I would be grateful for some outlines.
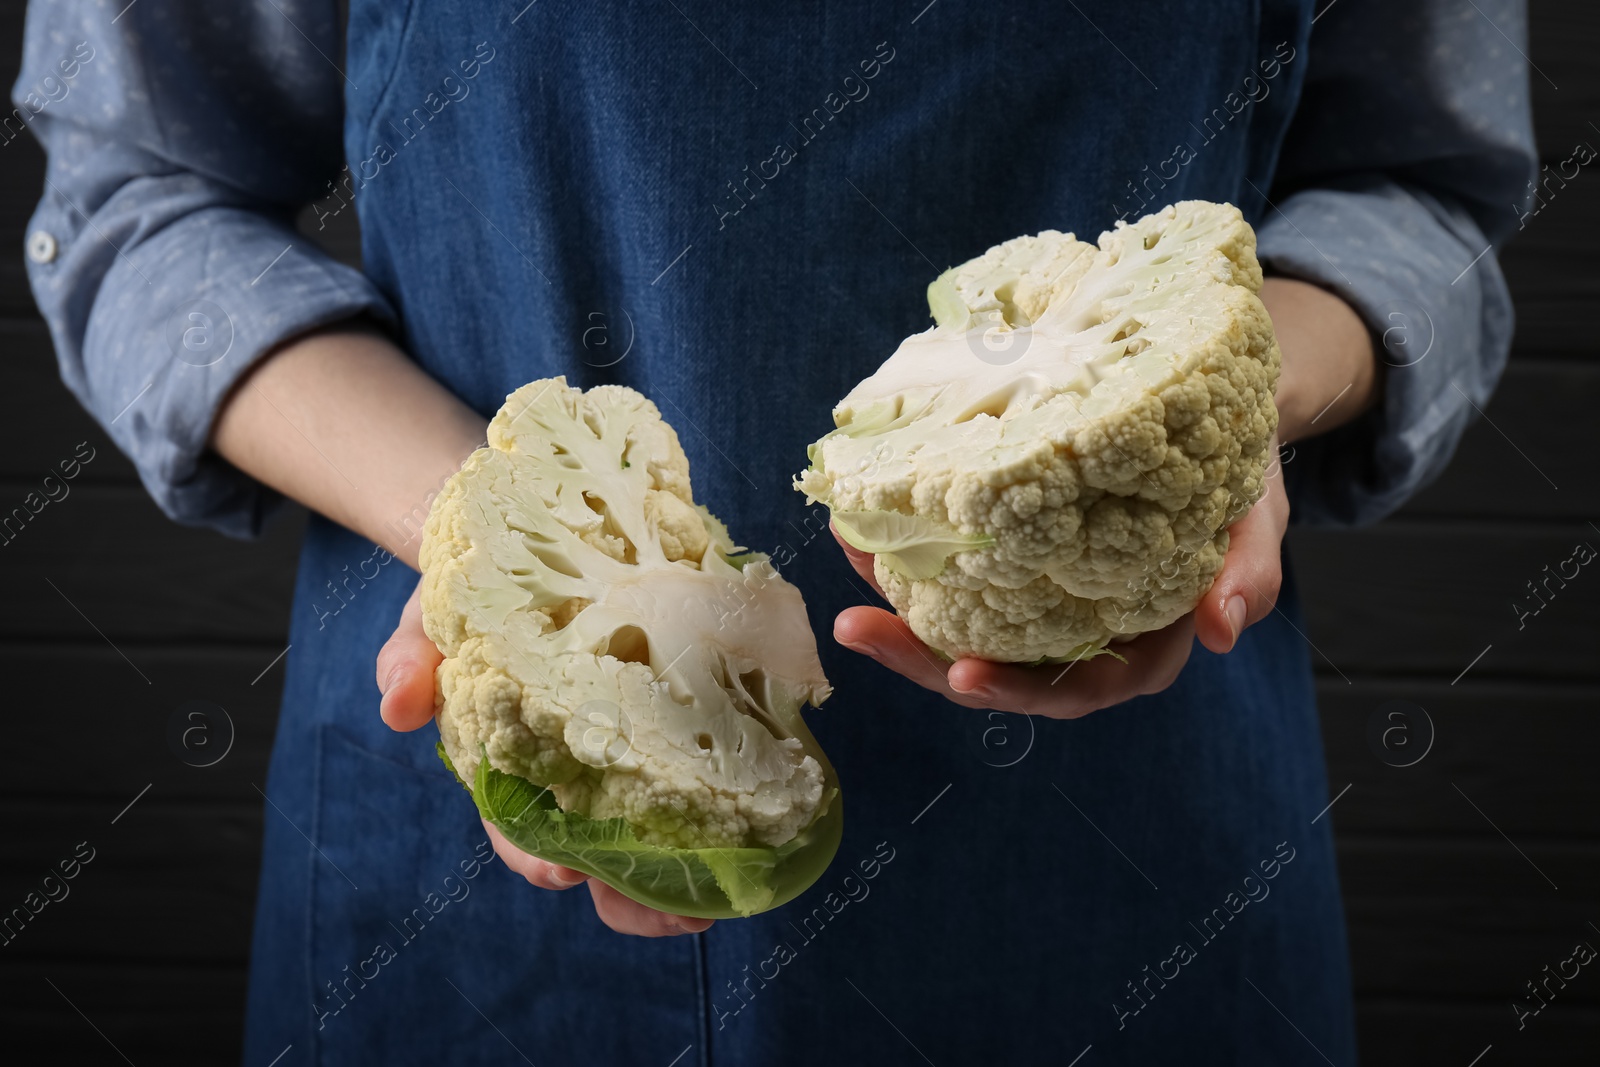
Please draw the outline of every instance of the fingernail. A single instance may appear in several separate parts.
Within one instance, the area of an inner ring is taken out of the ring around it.
[[[845,647],[861,654],[875,658],[879,658],[881,654],[880,650],[872,645],[863,643],[840,640],[839,643]]]
[[[380,693],[384,695],[394,686],[406,669],[404,664],[397,664],[387,675],[380,689]]]
[[[992,699],[993,695],[992,691],[983,685],[979,685],[968,688],[962,688],[952,682],[949,687],[958,694],[981,700],[987,700]]]
[[[1225,613],[1232,628],[1234,640],[1236,641],[1244,629],[1247,613],[1246,602],[1242,596],[1234,595],[1225,606]]]
[[[702,933],[713,925],[714,920],[677,917],[671,922],[671,928],[681,933],[692,934]]]
[[[579,872],[564,868],[551,871],[550,877],[551,881],[562,888],[570,888],[582,883],[588,877]]]

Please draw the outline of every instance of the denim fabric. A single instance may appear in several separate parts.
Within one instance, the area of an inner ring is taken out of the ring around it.
[[[57,236],[61,254],[30,269],[70,384],[129,452],[168,513],[241,533],[255,527],[271,496],[201,450],[214,406],[247,363],[295,331],[357,312],[391,323],[418,362],[486,415],[518,384],[546,374],[639,387],[679,429],[701,499],[804,590],[818,632],[865,593],[826,534],[826,514],[786,488],[833,402],[927,318],[922,283],[1000,239],[1053,226],[1091,236],[1144,198],[1233,200],[1261,230],[1263,252],[1313,277],[1321,267],[1276,231],[1352,206],[1340,232],[1315,231],[1319,252],[1349,264],[1391,227],[1410,239],[1399,251],[1449,263],[1498,203],[1521,194],[1501,171],[1472,172],[1419,197],[1328,182],[1269,207],[1300,97],[1317,77],[1310,0],[1008,6],[801,4],[759,13],[701,5],[354,1],[344,75],[328,5],[282,0],[224,16],[201,4],[144,0],[117,19],[89,6],[34,4],[20,93],[81,37],[99,49],[67,94],[27,120],[51,150],[51,179],[33,225]],[[353,534],[313,519],[301,558],[282,718],[273,758],[248,1014],[246,1063],[421,1063],[786,1064],[881,1062],[995,1063],[1115,1063],[1354,1063],[1349,982],[1311,677],[1292,582],[1275,613],[1225,658],[1199,651],[1172,690],[1071,723],[961,710],[822,640],[835,696],[813,721],[843,780],[848,826],[837,864],[790,907],[693,937],[650,942],[609,934],[583,892],[537,892],[485,858],[474,809],[433,756],[433,730],[397,736],[378,723],[370,664],[415,579]],[[343,87],[343,146],[365,239],[363,275],[334,266],[281,227],[288,210],[334,180]],[[225,308],[235,347],[214,365],[166,355],[167,305],[194,297]],[[1408,422],[1443,386],[1431,378],[1374,427],[1367,454],[1409,431],[1431,457],[1448,451],[1455,422]],[[1504,335],[1460,329],[1439,359],[1477,396],[1492,383]],[[1396,463],[1365,490],[1302,479],[1301,491],[1389,502],[1427,475],[1428,463]],[[1441,69],[1413,95],[1424,117],[1466,76]],[[1526,104],[1514,84],[1495,128],[1526,146]],[[1438,271],[1394,276],[1411,300],[1437,299]],[[1480,310],[1504,301],[1490,271],[1465,276]],[[1495,130],[1454,129],[1459,159],[1483,153]],[[1521,4],[1482,5],[1516,35]],[[1326,508],[1335,520],[1376,506],[1358,499]],[[1343,0],[1317,32],[1367,6]]]
[[[791,905],[747,920],[719,922],[705,935],[649,941],[613,935],[595,918],[587,891],[538,891],[490,860],[472,803],[433,756],[434,730],[397,736],[377,725],[369,665],[412,584],[411,573],[389,565],[321,629],[312,611],[297,613],[282,722],[270,774],[245,1063],[262,1067],[291,1044],[286,1063],[490,1065],[567,1063],[646,1064],[735,1065],[917,1063],[956,1064],[1066,1064],[1092,1043],[1084,1064],[1322,1064],[1306,1038],[1341,1067],[1355,1063],[1348,968],[1332,844],[1320,739],[1295,590],[1225,658],[1199,650],[1172,690],[1070,723],[957,708],[823,640],[822,655],[837,694],[810,718],[843,781],[847,829],[837,860],[816,886]],[[794,573],[824,634],[833,612],[853,598],[835,546],[797,544]],[[323,582],[372,552],[357,536],[315,521],[297,591],[301,604],[329,596]]]
[[[1227,660],[1202,654],[1171,693],[1071,724],[960,710],[823,641],[837,695],[814,721],[844,780],[848,831],[835,868],[795,905],[697,937],[646,943],[607,934],[584,893],[535,892],[491,863],[469,882],[458,869],[483,834],[423,738],[389,735],[373,716],[368,664],[410,585],[397,569],[349,595],[344,570],[370,552],[355,536],[314,522],[302,560],[294,654],[269,791],[288,817],[269,820],[247,1053],[262,1063],[290,1043],[318,1062],[537,1062],[791,1064],[880,1062],[1065,1062],[1093,1043],[1098,1062],[1150,1063],[1182,1050],[1202,1063],[1293,1062],[1313,1054],[1279,1010],[1339,1063],[1353,1060],[1348,978],[1327,818],[1312,824],[1327,799],[1305,647],[1284,618],[1262,626]],[[807,596],[818,632],[861,593],[814,509],[785,487],[834,401],[927,317],[920,281],[1004,235],[1054,226],[1094,233],[1104,222],[1115,161],[1151,158],[1167,141],[1136,62],[1195,102],[1219,99],[1279,41],[1303,49],[1309,6],[1196,3],[1152,13],[1133,8],[1095,19],[1112,39],[1153,40],[1171,18],[1197,27],[1152,58],[1121,55],[1069,8],[1031,12],[1028,31],[1052,49],[1002,48],[989,14],[940,4],[926,13],[828,9],[712,20],[651,19],[626,6],[475,13],[466,6],[354,4],[345,148],[358,173],[366,273],[399,315],[408,352],[483,412],[519,383],[545,374],[638,387],[678,426],[703,501],[730,520],[742,543],[770,552]],[[1292,62],[1231,145],[1221,141],[1187,165],[1170,196],[1241,200],[1255,218],[1296,92]],[[454,869],[465,890],[414,935],[400,920]],[[323,616],[330,581],[350,598],[336,616]]]

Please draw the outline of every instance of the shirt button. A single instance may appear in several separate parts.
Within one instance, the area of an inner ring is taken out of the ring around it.
[[[42,230],[37,230],[31,234],[27,241],[26,250],[28,257],[34,262],[40,264],[47,264],[55,260],[58,250],[58,243],[52,234]]]

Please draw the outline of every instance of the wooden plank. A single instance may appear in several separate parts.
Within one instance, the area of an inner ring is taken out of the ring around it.
[[[1586,523],[1540,525],[1501,523],[1446,524],[1395,519],[1366,530],[1293,529],[1289,536],[1292,560],[1300,585],[1315,669],[1330,674],[1426,674],[1470,686],[1498,676],[1574,680],[1600,678],[1600,613],[1594,609],[1600,594],[1600,565],[1577,569],[1577,576],[1537,614],[1519,621],[1515,605],[1538,606],[1525,584],[1560,568],[1582,540],[1600,550],[1600,534]]]
[[[1340,834],[1410,837],[1493,834],[1492,829],[1470,804],[1478,803],[1502,830],[1520,843],[1544,840],[1600,840],[1600,775],[1595,775],[1593,753],[1586,741],[1595,735],[1600,686],[1492,683],[1450,686],[1446,680],[1357,678],[1352,686],[1326,675],[1318,681],[1318,698],[1331,794],[1350,786],[1331,813]]]
[[[209,530],[180,526],[164,517],[141,489],[83,485],[61,502],[48,505],[0,550],[0,581],[12,610],[0,615],[0,638],[95,643],[97,630],[116,644],[198,641],[208,643],[245,642],[281,646],[305,513],[292,507],[272,522],[260,542],[238,542]],[[128,676],[137,682],[134,666]]]
[[[1592,250],[1600,240],[1600,168],[1599,162],[1587,165],[1567,184],[1553,179],[1540,195],[1548,202],[1512,240],[1501,256],[1517,309],[1517,353],[1591,359],[1598,350],[1590,320],[1600,298],[1600,275],[1592,267]],[[1556,170],[1580,142],[1600,150],[1600,78],[1596,78],[1593,57],[1600,44],[1600,19],[1593,5],[1567,0],[1535,0],[1530,4],[1527,52],[1536,69],[1530,71],[1536,139],[1542,160]]]
[[[1467,680],[1531,673],[1550,678],[1577,679],[1600,677],[1600,619],[1592,608],[1600,587],[1585,569],[1519,632],[1515,605],[1537,606],[1525,584],[1559,569],[1580,540],[1600,541],[1588,524],[1533,525],[1477,524],[1465,528],[1398,520],[1362,531],[1297,529],[1289,535],[1319,669],[1357,673],[1424,673],[1454,678],[1491,644]],[[237,543],[210,532],[171,525],[138,490],[84,486],[37,516],[0,554],[0,579],[21,609],[0,618],[0,638],[94,640],[89,618],[110,640],[276,643],[283,631],[300,521],[298,511],[270,528],[262,544]]]
[[[1600,19],[1593,4],[1575,0],[1532,0],[1529,13],[1530,29],[1527,52],[1537,70],[1530,71],[1536,138],[1542,157],[1548,161],[1564,159],[1578,140],[1585,140],[1600,150],[1600,134],[1589,123],[1600,123],[1600,79],[1595,76],[1594,57],[1600,50]]]
[[[144,799],[113,827],[108,824],[109,806],[63,805],[46,812],[8,804],[0,808],[8,824],[28,817],[50,828],[0,860],[0,891],[18,898],[80,839],[92,839],[96,858],[80,871],[67,898],[49,906],[7,946],[7,960],[202,961],[210,965],[242,961],[247,946],[260,812],[238,807],[203,809]],[[1340,848],[1357,988],[1363,996],[1510,997],[1548,963],[1557,964],[1585,934],[1584,909],[1592,905],[1600,885],[1600,852],[1591,847],[1544,848],[1531,853],[1560,879],[1562,897],[1534,874],[1519,856],[1497,839],[1491,843],[1345,841]],[[1591,984],[1574,980],[1561,996],[1565,1004],[1600,1004],[1600,973]],[[140,915],[139,929],[130,933],[124,921],[128,914]],[[170,891],[175,882],[187,887],[182,895]]]
[[[1600,184],[1589,166],[1517,235],[1503,257],[1519,310],[1519,350],[1542,355],[1578,355],[1594,352],[1590,319],[1600,293],[1600,279],[1587,266],[1585,255],[1600,238],[1600,193],[1585,187]],[[1554,164],[1569,157],[1579,140],[1600,148],[1600,136],[1590,124],[1600,112],[1600,80],[1591,75],[1592,56],[1600,46],[1600,21],[1587,6],[1560,0],[1547,0],[1534,5],[1531,36],[1534,61],[1563,91],[1556,92],[1540,73],[1533,74],[1538,142],[1545,159]],[[5,146],[4,166],[0,166],[0,246],[21,248],[27,218],[43,187],[43,155],[31,138],[18,138]],[[0,257],[0,318],[32,318],[35,312],[20,255]],[[359,263],[359,233],[351,225],[355,213],[346,211],[333,219],[329,229],[320,233],[303,221],[302,231],[319,240],[341,261]]]
[[[1573,427],[1586,425],[1600,409],[1600,363],[1518,359],[1512,360],[1484,415],[1469,426],[1449,467],[1434,484],[1422,490],[1401,512],[1407,516],[1429,515],[1519,519],[1544,518],[1578,520],[1600,515],[1600,483],[1587,450],[1573,447]]]
[[[1507,1003],[1492,1001],[1467,1003],[1418,1001],[1409,999],[1358,1000],[1357,1025],[1362,1067],[1417,1067],[1424,1064],[1457,1067],[1570,1067],[1574,1064],[1593,1063],[1600,1013],[1591,1008],[1573,1008],[1554,1003],[1519,1032]],[[1319,1059],[1310,1058],[1305,1063],[1321,1063]]]
[[[263,817],[263,804],[200,804],[162,796],[153,789],[135,802],[135,791],[114,802],[0,802],[0,826],[6,827],[7,847],[0,856],[0,893],[8,914],[87,841],[89,862],[81,864],[62,898],[44,906],[27,924],[6,933],[5,954],[8,961],[107,960],[150,963],[198,962],[215,965],[243,963],[248,953]]]
[[[210,1067],[237,1059],[244,1000],[244,975],[241,968],[110,967],[61,964],[42,969],[31,966],[0,965],[0,1020],[15,1048],[51,1048],[54,1063],[119,1063],[106,1043],[62,996],[63,992],[135,1063],[153,1062]],[[1465,1066],[1492,1044],[1479,1066],[1513,1063],[1526,1067],[1564,1067],[1579,1061],[1594,1044],[1600,1011],[1554,1004],[1518,1033],[1510,1010],[1498,1001],[1448,1002],[1391,998],[1362,998],[1357,1004],[1357,1025],[1363,1067],[1407,1067],[1435,1063]],[[1321,1062],[1307,1049],[1308,1062]]]
[[[20,137],[6,144],[0,150],[26,160],[20,164],[7,159],[0,167],[0,239],[8,253],[0,257],[0,316],[9,319],[33,319],[39,314],[30,289],[24,257],[16,251],[24,247],[27,221],[43,190],[44,160],[42,151],[29,136],[26,141]]]
[[[48,332],[41,319],[0,321],[0,351],[4,351],[7,388],[0,398],[0,493],[0,506],[13,507],[27,491],[38,490],[45,475],[60,474],[59,462],[72,459],[79,443],[86,442],[93,450],[93,460],[80,466],[77,475],[66,487],[69,492],[84,484],[139,484],[136,471],[107,435],[62,383]]]
[[[1592,842],[1519,842],[1521,853],[1484,822],[1481,835],[1459,840],[1370,838],[1342,835],[1337,845],[1356,987],[1362,996],[1511,999],[1528,979],[1541,978],[1544,965],[1558,966],[1581,940],[1600,947],[1600,933],[1587,924],[1600,900],[1600,849]],[[1590,965],[1562,991],[1561,999],[1570,1004],[1600,1004],[1600,966]]]
[[[28,284],[23,254],[26,225],[44,189],[44,154],[37,143],[29,133],[0,144],[0,248],[6,250],[0,256],[0,318],[36,316],[36,310]],[[0,0],[0,39],[8,43],[0,51],[0,85],[5,87],[3,113],[9,118],[13,106],[10,102],[11,88],[16,82],[21,63],[25,0]]]
[[[75,964],[63,961],[21,964],[9,960],[0,965],[0,1017],[10,1049],[50,1049],[50,1055],[29,1058],[59,1064],[122,1064],[117,1050],[132,1063],[207,1067],[239,1061],[245,1005],[245,972],[242,965],[165,967],[146,965]]]
[[[299,232],[315,242],[334,259],[355,269],[361,269],[361,236],[357,211],[350,207],[340,208],[331,198],[320,218],[313,205],[306,207],[297,215],[296,226]]]
[[[1592,360],[1598,348],[1593,324],[1594,310],[1600,303],[1600,272],[1594,269],[1593,249],[1600,244],[1600,158],[1584,167],[1562,188],[1559,180],[1552,180],[1546,193],[1540,194],[1544,204],[1499,254],[1517,311],[1514,350],[1520,355]],[[1600,133],[1591,132],[1591,144],[1600,151]]]
[[[1455,459],[1439,481],[1424,490],[1404,509],[1408,515],[1501,516],[1512,518],[1577,518],[1600,514],[1600,478],[1593,476],[1587,452],[1571,446],[1572,427],[1585,424],[1600,407],[1600,363],[1520,358],[1512,360],[1485,416],[1469,427]],[[0,347],[13,354],[7,368],[15,386],[7,393],[13,408],[0,417],[0,488],[20,498],[85,440],[95,449],[95,460],[82,468],[75,484],[106,483],[137,485],[137,476],[130,464],[60,382],[47,331],[41,322],[0,322]]]
[[[1556,841],[1527,839],[1512,845],[1483,820],[1458,839],[1372,837],[1343,833],[1338,842],[1340,868],[1347,899],[1353,903],[1365,899],[1422,902],[1494,903],[1507,907],[1528,907],[1528,913],[1513,921],[1546,924],[1528,929],[1555,929],[1568,938],[1579,938],[1589,921],[1585,909],[1600,903],[1600,845],[1593,841]]]
[[[1526,982],[1543,983],[1547,964],[1554,974],[1582,943],[1600,948],[1600,936],[1571,914],[1573,907],[1561,908],[1554,917],[1543,898],[1468,896],[1432,900],[1406,899],[1405,890],[1364,895],[1353,893],[1346,877],[1346,914],[1357,994],[1362,997],[1423,996],[1440,999],[1494,998],[1504,1005],[1530,997]],[[1551,981],[1559,1002],[1569,1006],[1600,1006],[1600,968],[1591,962],[1563,988]],[[1592,896],[1580,904],[1591,908],[1595,902]],[[1510,1020],[1513,1014],[1508,1006],[1501,1008]],[[1552,901],[1559,895],[1546,890]]]
[[[39,644],[0,644],[0,675],[12,679],[12,706],[28,711],[10,716],[8,736],[13,752],[42,754],[62,752],[63,721],[75,722],[70,774],[56,758],[15,759],[0,780],[0,803],[29,799],[99,801],[120,806],[150,782],[154,797],[175,801],[259,804],[261,798],[250,783],[263,783],[277,720],[284,668],[279,647],[228,648],[210,647],[138,649],[137,663],[154,684],[144,686],[117,653],[102,643],[97,645]],[[32,833],[25,823],[6,835]]]

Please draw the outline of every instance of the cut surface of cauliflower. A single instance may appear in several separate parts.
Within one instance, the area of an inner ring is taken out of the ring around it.
[[[723,525],[692,500],[687,459],[674,432],[647,398],[623,386],[601,386],[584,392],[557,378],[532,382],[511,394],[488,428],[488,445],[472,455],[432,505],[421,550],[424,628],[445,657],[436,674],[439,729],[444,752],[464,782],[474,782],[481,757],[494,769],[550,789],[562,812],[597,820],[624,819],[639,843],[666,848],[733,850],[785,845],[817,820],[836,791],[829,766],[801,718],[800,709],[829,695],[802,598],[761,556],[729,563],[736,550]]]
[[[1096,246],[1055,231],[1012,239],[943,274],[928,289],[936,326],[911,337],[833,410],[836,428],[810,448],[812,465],[796,479],[796,488],[829,506],[841,537],[876,556],[875,574],[889,601],[923,641],[946,654],[1012,662],[1067,661],[1100,653],[1114,638],[1164,627],[1193,608],[1221,568],[1231,525],[1261,496],[1277,414],[1273,399],[1281,359],[1269,317],[1257,294],[1262,282],[1252,229],[1234,206],[1189,200],[1102,234]]]

